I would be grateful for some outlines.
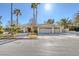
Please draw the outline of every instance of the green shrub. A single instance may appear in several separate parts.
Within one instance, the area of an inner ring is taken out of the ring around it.
[[[0,34],[4,34],[2,33],[4,32],[1,28],[0,33]]]
[[[22,33],[24,31],[20,30],[22,29],[18,27],[17,29],[16,27],[16,32],[18,33]]]
[[[36,28],[34,31],[35,34],[38,34],[38,30]]]

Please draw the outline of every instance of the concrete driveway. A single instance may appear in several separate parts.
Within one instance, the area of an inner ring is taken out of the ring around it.
[[[78,35],[65,33],[65,35],[59,34],[61,35],[48,35],[38,36],[38,39],[33,39],[35,40],[29,39],[22,39],[18,40],[20,39],[16,40],[15,40],[11,42],[4,44],[0,45],[0,55],[13,56],[79,56],[79,36]],[[27,37],[25,36],[23,35],[23,37]]]

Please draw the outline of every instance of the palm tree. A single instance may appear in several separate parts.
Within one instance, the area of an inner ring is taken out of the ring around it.
[[[59,23],[64,29],[68,28],[68,27],[70,23],[70,22],[67,17],[67,20],[66,18],[62,18]]]
[[[36,7],[37,5],[36,10],[36,20],[37,22],[38,10],[38,5],[41,3],[36,3]]]
[[[18,18],[21,14],[21,13],[20,9],[15,9],[14,12],[15,16],[16,14],[16,19],[17,25],[18,27]]]
[[[33,19],[36,25],[37,19],[37,11],[39,3],[33,3],[32,2],[31,7],[33,10]]]
[[[37,8],[39,4],[40,3],[33,3],[32,2],[31,7],[33,10],[33,17],[32,26],[31,27],[33,31],[31,32],[34,32],[36,35],[38,33],[36,23],[37,25],[37,9],[39,8]]]

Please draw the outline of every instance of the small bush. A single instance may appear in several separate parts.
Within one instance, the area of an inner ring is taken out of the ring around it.
[[[35,28],[34,32],[37,36],[38,33],[38,30],[36,29]]]
[[[4,32],[1,28],[0,33],[0,34],[4,34],[2,33]]]

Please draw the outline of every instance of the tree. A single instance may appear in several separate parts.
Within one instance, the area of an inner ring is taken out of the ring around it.
[[[75,16],[74,23],[75,25],[79,24],[79,11],[78,11]]]
[[[75,25],[74,28],[75,31],[79,31],[79,12],[78,10],[75,14],[75,16],[73,24]]]
[[[37,22],[38,10],[38,5],[41,3],[36,3],[36,7],[37,5],[36,10],[36,20]]]
[[[15,9],[14,12],[15,16],[16,14],[16,19],[17,25],[18,27],[18,18],[21,14],[21,10],[19,9]]]
[[[0,16],[0,34],[4,33],[3,32],[3,28],[1,24],[2,24],[2,20],[1,22],[2,18],[2,16]]]
[[[46,23],[49,24],[53,24],[54,23],[54,19],[48,19]]]
[[[31,7],[33,10],[33,19],[36,25],[37,17],[37,11],[39,3],[33,3],[32,2]]]
[[[33,3],[32,2],[31,7],[33,10],[33,19],[31,29],[32,27],[32,33],[37,34],[38,32],[36,24],[37,22],[37,8],[39,4],[40,3]]]
[[[65,28],[63,29],[67,28],[68,28],[68,27],[71,22],[72,21],[67,18],[62,18],[58,23],[62,26]]]

